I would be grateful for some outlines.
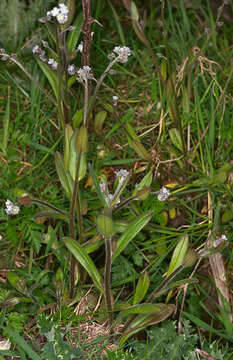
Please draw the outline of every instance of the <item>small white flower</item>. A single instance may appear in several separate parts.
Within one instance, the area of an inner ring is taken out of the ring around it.
[[[6,209],[5,207],[5,212],[10,215],[14,215],[18,214],[20,210],[19,206],[9,200],[8,199],[5,203]]]
[[[76,68],[74,64],[70,64],[70,66],[69,64],[67,70],[69,74],[70,75],[74,75],[76,71]]]
[[[57,7],[55,7],[49,12],[51,16],[56,17],[59,13],[60,15],[60,9]]]
[[[40,52],[41,48],[37,45],[35,45],[32,49],[32,53],[35,54],[41,53]]]
[[[52,16],[52,12],[50,11],[49,10],[46,14],[47,17],[51,17]]]
[[[68,15],[67,14],[59,13],[56,17],[57,21],[61,24],[65,24],[66,23],[68,19]]]
[[[159,201],[163,201],[167,200],[167,199],[170,195],[170,191],[164,186],[159,190],[157,197]]]
[[[53,58],[49,58],[48,61],[48,63],[53,70],[57,70],[58,65],[57,60],[56,62]]]
[[[99,184],[101,192],[106,193],[107,189],[107,187],[106,183],[101,183]]]
[[[119,171],[115,171],[115,174],[118,179],[122,179],[120,178],[126,179],[129,174],[129,173],[128,171],[124,169],[120,169]]]
[[[113,96],[112,99],[114,107],[115,106],[117,106],[119,97],[117,96]]]
[[[67,6],[63,3],[61,3],[60,5],[59,3],[59,7],[60,13],[67,15],[69,12],[69,10]]]
[[[81,41],[78,46],[77,49],[78,52],[82,53],[83,51],[83,42]]]
[[[215,249],[216,248],[224,242],[228,240],[226,236],[227,235],[222,234],[224,235],[222,235],[219,237],[218,237],[213,241],[212,245]]]
[[[131,51],[129,47],[123,46],[118,46],[114,48],[113,51],[114,52],[118,55],[119,59],[118,61],[122,63],[126,63],[128,61],[128,57],[131,55]]]

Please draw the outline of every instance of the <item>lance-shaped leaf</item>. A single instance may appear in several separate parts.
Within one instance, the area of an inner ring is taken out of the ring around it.
[[[69,199],[71,198],[72,190],[73,192],[73,181],[70,175],[65,169],[63,160],[61,154],[58,152],[56,152],[55,157],[55,164],[59,179],[63,187],[66,192]]]
[[[136,318],[131,324],[130,328],[124,333],[123,334],[120,339],[120,343],[121,345],[125,343],[125,341],[134,334],[144,329],[148,326],[150,326],[158,323],[164,320],[172,314],[172,313],[175,309],[175,305],[171,304],[165,305],[167,304],[154,304],[158,307],[158,311],[156,311],[152,314],[139,314]]]
[[[69,170],[69,166],[70,148],[70,144],[73,133],[73,130],[71,125],[70,124],[66,124],[65,126],[64,133],[64,165],[66,170],[68,171]]]
[[[141,142],[139,138],[133,129],[133,128],[128,122],[125,127],[126,133],[127,131],[127,136],[128,142],[131,148],[133,148],[138,155],[142,158],[147,160],[151,160],[151,156]]]
[[[153,214],[153,212],[146,212],[146,213],[140,216],[131,223],[127,229],[120,237],[117,242],[117,249],[113,256],[113,261],[122,252],[129,243],[141,230],[150,220]]]
[[[169,130],[169,134],[172,142],[175,147],[181,151],[182,151],[183,148],[182,143],[181,136],[179,130],[175,128]]]
[[[73,24],[75,28],[71,31],[69,31],[69,33],[66,44],[67,44],[67,48],[70,54],[71,54],[76,50],[77,44],[79,40],[80,34],[82,29],[83,21],[83,17],[81,12]]]
[[[124,316],[134,314],[151,314],[158,313],[161,311],[161,307],[159,305],[150,303],[142,303],[144,304],[139,304],[131,306],[126,309],[122,311],[121,310],[121,315]]]
[[[38,59],[38,57],[36,57],[36,59],[41,69],[48,80],[51,86],[56,97],[56,100],[58,97],[58,91],[57,76],[56,72],[50,68],[47,64]]]
[[[95,265],[90,257],[87,253],[86,251],[81,245],[71,238],[67,237],[63,238],[65,244],[70,251],[78,261],[85,269],[88,273],[96,287],[100,290],[99,291],[103,293],[103,289],[101,285],[102,281],[101,277]]]
[[[188,248],[188,243],[189,239],[188,235],[184,235],[179,241],[175,248],[174,252],[173,253],[172,258],[170,263],[169,268],[166,275],[167,277],[177,268],[181,265],[183,264],[184,258]]]
[[[142,301],[148,290],[150,281],[149,282],[149,277],[147,272],[145,271],[141,276],[138,281],[136,289],[133,300],[133,305],[138,304]]]
[[[29,359],[36,360],[41,360],[41,357],[34,351],[32,347],[27,344],[23,337],[22,338],[19,334],[12,330],[2,326],[0,326],[0,329],[4,330],[14,341],[14,343],[16,343],[20,349],[24,349],[23,350],[27,355]]]
[[[134,196],[141,190],[145,188],[150,188],[152,181],[152,177],[153,177],[151,169],[143,178],[140,182],[136,187],[133,192],[132,196]],[[148,192],[145,193],[145,199],[148,195]],[[140,197],[140,200],[144,200],[144,199]],[[138,199],[137,197],[136,200]]]
[[[97,113],[95,117],[94,124],[94,128],[97,133],[100,134],[102,133],[103,124],[107,116],[107,112],[105,111],[101,111]]]

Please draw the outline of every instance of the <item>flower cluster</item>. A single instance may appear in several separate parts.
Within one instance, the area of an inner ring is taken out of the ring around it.
[[[44,62],[48,61],[47,60],[47,59],[45,55],[45,51],[40,48],[39,45],[35,45],[32,49],[32,53],[35,55],[39,55],[40,59]]]
[[[109,59],[114,59],[116,57],[116,53],[118,55],[117,57],[117,61],[121,63],[126,63],[128,61],[128,57],[131,55],[131,51],[129,47],[123,46],[118,46],[114,48],[112,53],[108,55]]]
[[[32,53],[36,55],[39,55],[40,58],[43,62],[47,62],[50,67],[54,70],[57,70],[58,66],[58,64],[56,60],[52,58],[47,59],[47,57],[45,55],[45,51],[40,48],[39,45],[35,45],[32,50]]]
[[[69,10],[68,7],[63,3],[61,3],[57,6],[59,7],[55,7],[50,11],[48,11],[46,15],[47,15],[46,18],[48,21],[51,20],[51,17],[55,17],[58,22],[58,23],[63,24],[67,23]]]
[[[114,195],[108,192],[108,188],[106,183],[100,183],[100,189],[104,196],[104,200],[105,199],[106,203],[110,208],[112,203],[112,202],[114,199]],[[118,199],[114,206],[115,207],[120,203],[120,199]]]
[[[92,70],[89,66],[83,66],[83,68],[80,68],[77,72],[78,75],[77,80],[81,83],[86,83],[88,79],[89,80],[93,79],[93,75]]]
[[[115,171],[115,174],[119,181],[119,185],[120,187],[129,175],[129,172],[128,171],[124,169],[120,169],[119,171]]]
[[[8,199],[5,203],[6,209],[5,207],[5,212],[10,215],[17,215],[19,213],[20,209],[18,205],[14,203],[9,200]]]
[[[157,197],[159,201],[163,201],[167,200],[167,197],[168,199],[170,195],[170,191],[164,186],[159,190]]]

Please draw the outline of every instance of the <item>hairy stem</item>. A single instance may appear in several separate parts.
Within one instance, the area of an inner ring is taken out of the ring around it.
[[[72,196],[70,205],[69,216],[69,230],[71,238],[75,240],[76,236],[75,225],[75,210],[77,210],[78,218],[78,230],[80,239],[82,239],[82,233],[83,235],[82,226],[82,222],[81,209],[79,193],[79,173],[81,158],[81,154],[78,154],[78,157],[76,173]],[[70,285],[69,294],[70,298],[74,298],[75,278],[75,265],[76,261],[73,255],[71,255],[70,266],[70,282],[69,287]],[[78,202],[78,206],[76,208],[76,206],[77,201]]]
[[[56,41],[57,57],[58,67],[57,71],[58,77],[58,111],[59,119],[63,130],[65,125],[63,108],[62,93],[62,69],[63,63],[62,65],[61,47],[61,43],[59,35],[59,25],[57,25],[56,28]]]
[[[111,238],[105,238],[105,252],[106,256],[105,265],[105,276],[104,280],[105,296],[106,307],[108,312],[109,325],[110,327],[112,326],[113,316],[113,311],[111,297],[110,282],[111,284],[111,276],[112,256],[112,247]]]

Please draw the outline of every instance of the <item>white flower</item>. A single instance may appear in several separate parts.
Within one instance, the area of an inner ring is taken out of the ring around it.
[[[49,13],[51,14],[48,14],[52,16],[55,17],[60,13],[60,9],[58,7],[54,7]]]
[[[107,187],[106,183],[101,183],[99,184],[101,192],[106,193],[107,189]]]
[[[117,96],[113,96],[112,99],[114,107],[115,106],[117,106],[119,97]]]
[[[10,215],[14,215],[18,214],[20,210],[19,206],[9,200],[8,199],[5,203],[6,209],[5,207],[5,212]]]
[[[74,75],[76,71],[76,68],[74,64],[70,64],[70,66],[69,64],[67,70],[69,74],[70,75]]]
[[[157,197],[159,201],[163,201],[167,200],[168,196],[169,198],[170,192],[164,185],[159,191]]]
[[[216,248],[224,242],[228,240],[226,236],[227,235],[222,234],[224,235],[222,235],[219,237],[218,237],[213,241],[212,245],[215,249]]]
[[[57,60],[56,62],[53,58],[49,58],[48,61],[48,63],[53,70],[57,70],[58,65]]]
[[[57,21],[61,24],[65,24],[66,23],[68,19],[68,15],[67,14],[59,13],[56,17]]]
[[[114,48],[113,51],[114,52],[118,55],[119,59],[118,61],[122,63],[126,63],[128,61],[128,57],[131,55],[131,51],[129,47],[123,46],[118,46]]]
[[[32,53],[35,54],[40,53],[41,49],[38,45],[35,45],[32,49]]]
[[[60,5],[59,3],[59,7],[60,13],[67,15],[69,12],[69,10],[67,6],[63,3],[61,3]]]
[[[81,41],[78,46],[77,49],[78,52],[82,53],[83,51],[83,42]]]
[[[89,66],[83,66],[83,68],[81,68],[77,71],[78,75],[78,76],[77,80],[82,83],[87,81],[89,79],[93,79],[93,75],[92,70]]]

